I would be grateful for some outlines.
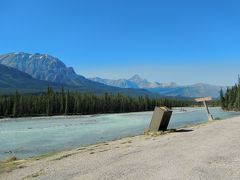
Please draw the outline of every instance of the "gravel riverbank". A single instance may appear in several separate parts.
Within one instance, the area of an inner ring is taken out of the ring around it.
[[[36,159],[36,158],[23,161],[16,161],[16,168],[0,174],[0,179],[53,179],[94,179],[98,180],[105,179],[194,179],[240,179],[240,116],[231,119],[204,124],[179,130],[179,131],[157,136],[142,135],[104,143],[93,145],[86,147],[63,152],[43,158]]]

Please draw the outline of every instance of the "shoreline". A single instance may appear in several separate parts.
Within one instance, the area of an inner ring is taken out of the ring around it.
[[[2,172],[0,172],[0,176],[6,177],[10,179],[12,178],[12,173],[17,174],[23,171],[24,177],[32,178],[36,176],[36,177],[47,176],[46,178],[48,179],[48,173],[41,173],[46,170],[41,164],[56,163],[64,163],[69,160],[73,161],[76,158],[80,159],[81,162],[81,157],[86,157],[91,159],[91,156],[95,156],[98,160],[98,156],[103,153],[108,154],[108,152],[111,154],[119,155],[119,152],[114,151],[123,151],[127,153],[133,149],[134,149],[134,154],[138,152],[137,148],[146,147],[140,145],[145,143],[153,145],[152,143],[157,142],[166,141],[166,139],[171,139],[173,140],[178,137],[182,135],[187,135],[192,133],[196,131],[201,131],[201,129],[207,128],[210,126],[220,126],[227,123],[227,124],[231,123],[231,119],[238,119],[238,122],[240,122],[240,116],[229,119],[230,121],[226,120],[219,120],[211,122],[203,123],[197,125],[184,127],[179,129],[175,131],[168,131],[161,134],[139,135],[131,137],[127,137],[116,140],[109,141],[90,145],[60,152],[52,153],[30,158],[2,163],[0,165]],[[49,164],[47,167],[51,169]],[[104,164],[108,162],[103,161]],[[56,179],[51,177],[50,177],[50,179]],[[125,163],[129,163],[127,160]],[[98,179],[97,178],[92,179]]]
[[[33,119],[50,118],[55,118],[62,117],[60,118],[67,117],[76,117],[93,116],[98,116],[109,115],[126,114],[144,113],[149,113],[154,111],[136,111],[134,112],[127,112],[111,113],[94,114],[72,114],[66,115],[62,114],[58,115],[35,115],[24,116],[12,117],[0,117],[0,122],[7,121],[9,121],[17,119],[25,119],[23,118]],[[204,108],[204,106],[191,106],[187,107],[173,107],[173,109],[178,108]],[[211,106],[213,107],[208,107],[211,108],[222,108],[219,106]],[[239,112],[237,111],[227,111],[223,110],[223,111],[228,112]],[[189,111],[184,111],[187,112]]]
[[[62,151],[66,151],[71,150],[78,147],[84,147],[89,146],[93,144],[98,143],[109,141],[113,141],[121,139],[127,137],[131,137],[141,135],[145,130],[148,126],[145,126],[145,129],[142,129],[141,132],[136,133],[132,134],[125,135],[113,138],[100,140],[95,142],[90,142],[81,144],[81,143],[73,145],[72,147],[68,147],[55,149],[43,152],[44,153],[39,153],[25,156],[21,156],[21,154],[15,154],[14,151],[6,151],[5,154],[3,153],[0,159],[0,162],[4,161],[3,160],[14,156],[14,157],[23,159],[32,158],[48,154],[49,152],[50,154],[57,153]],[[174,127],[170,126],[169,128],[173,130],[173,128],[178,129],[193,127],[203,124],[207,123],[207,120],[203,121],[201,120],[200,122],[196,122],[177,126]],[[45,119],[45,117],[32,117],[34,118],[27,119],[23,118],[22,120],[26,121],[27,122],[29,120],[33,122],[40,120]],[[152,111],[146,111],[144,112],[138,112],[126,113],[122,113],[119,115],[129,114],[148,113],[152,113]],[[64,118],[68,116],[55,116],[51,119],[54,121],[55,120],[59,120],[59,118]],[[4,119],[4,121],[13,121],[9,123],[19,122],[18,120],[10,119]],[[190,110],[189,108],[187,112],[176,112],[176,114],[183,113],[192,112],[191,108]],[[214,120],[223,120],[227,118],[225,118],[217,118]],[[85,117],[92,117],[92,115],[85,115]],[[80,118],[84,116],[78,116],[77,114],[76,118]],[[105,116],[106,114],[105,115],[96,115],[99,116]],[[106,115],[116,115],[114,114],[108,114]],[[194,111],[198,111],[199,109],[198,110],[194,110]],[[220,107],[216,107],[214,108],[218,108]],[[0,121],[1,123],[1,119]]]
[[[198,128],[202,126],[204,126],[210,123],[214,123],[220,120],[217,120],[217,121],[201,123],[193,125],[187,125],[183,127],[175,129],[168,129],[167,131],[151,132],[143,132],[143,134],[142,134],[115,139],[107,141],[97,143],[89,144],[82,146],[80,146],[76,148],[65,150],[55,152],[51,152],[37,156],[35,156],[27,158],[23,158],[19,159],[18,157],[14,156],[10,156],[5,158],[5,160],[0,160],[0,166],[4,167],[6,165],[14,165],[9,169],[5,169],[2,171],[0,171],[0,175],[5,172],[10,172],[13,170],[18,169],[18,165],[20,165],[23,163],[28,163],[34,161],[44,160],[46,158],[51,158],[55,157],[55,156],[59,158],[67,156],[72,155],[81,150],[88,150],[86,149],[92,150],[97,147],[108,145],[112,143],[116,143],[127,140],[132,139],[139,138],[143,138],[160,137],[170,135],[170,134],[178,132],[187,128],[187,129],[191,129]],[[8,160],[12,158],[13,157],[17,159],[15,160]]]

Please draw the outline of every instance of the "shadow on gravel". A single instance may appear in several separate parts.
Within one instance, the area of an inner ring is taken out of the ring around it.
[[[171,129],[168,131],[173,132],[190,132],[194,130],[190,129]]]

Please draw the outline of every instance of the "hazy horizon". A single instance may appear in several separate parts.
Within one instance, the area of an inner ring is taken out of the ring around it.
[[[128,78],[137,73],[150,81],[167,82],[175,82],[181,85],[194,84],[199,82],[217,85],[232,85],[237,82],[238,68],[240,64],[239,39],[240,26],[238,22],[240,17],[239,2],[235,1],[190,1],[186,0],[182,1],[173,0],[169,1],[148,1],[140,0],[127,1],[95,0],[85,1],[69,0],[35,1],[27,0],[23,3],[16,0],[2,0],[0,4],[0,18],[1,22],[0,35],[0,54],[23,51],[24,52],[49,54],[60,59],[68,66],[74,67],[77,73],[87,77],[98,77],[111,79]]]

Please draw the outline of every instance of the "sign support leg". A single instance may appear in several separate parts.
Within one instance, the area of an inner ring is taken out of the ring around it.
[[[205,106],[208,117],[209,122],[210,121],[213,121],[213,118],[210,112],[206,101],[203,101],[204,106]]]

